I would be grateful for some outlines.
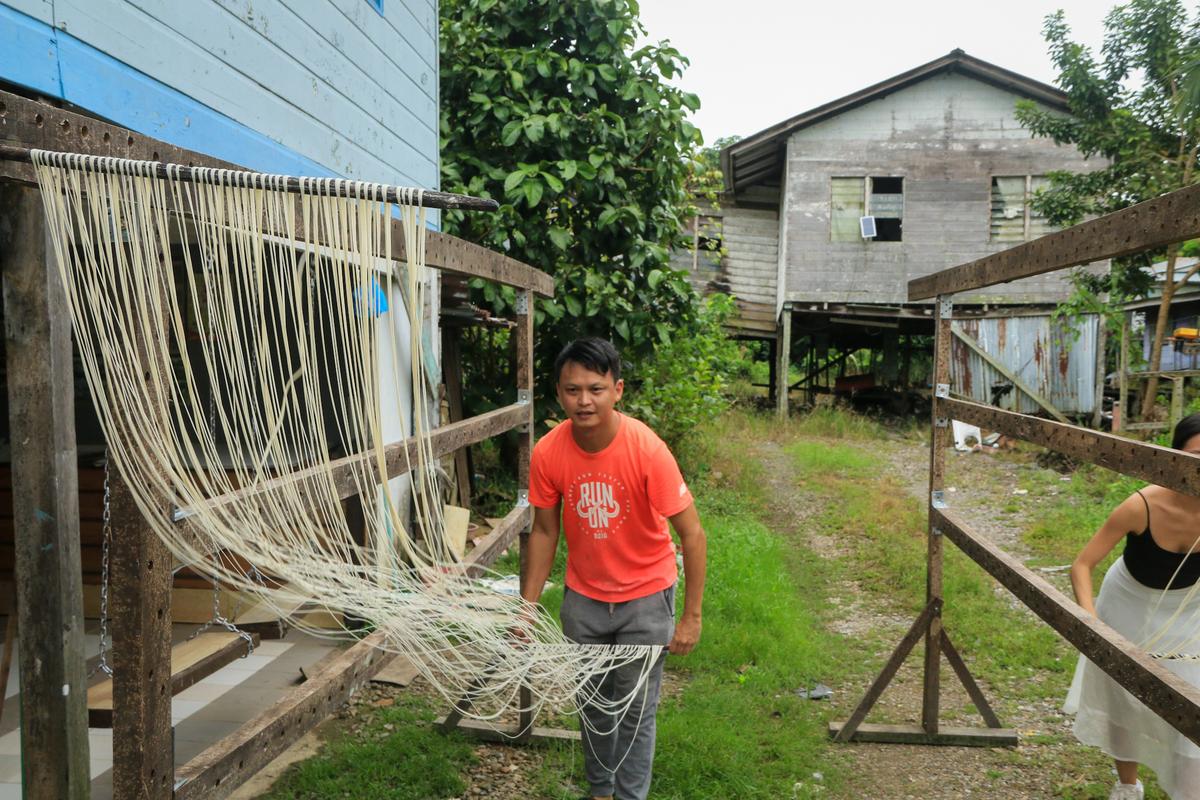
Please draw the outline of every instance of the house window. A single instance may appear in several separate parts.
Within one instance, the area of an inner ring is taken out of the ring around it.
[[[992,178],[991,201],[990,241],[1015,243],[1035,239],[1053,230],[1044,216],[1034,211],[1031,201],[1035,194],[1049,185],[1049,180],[1044,176],[996,176]]]
[[[856,177],[848,178],[836,177],[832,179],[830,240],[834,242],[864,242],[863,231],[870,227],[860,225],[860,219],[867,215],[874,219],[875,236],[865,241],[897,242],[902,240],[902,225],[904,206],[903,177]]]

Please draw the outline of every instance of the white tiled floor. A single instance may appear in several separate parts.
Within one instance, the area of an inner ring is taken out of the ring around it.
[[[252,655],[235,661],[203,679],[173,698],[172,705],[172,725],[176,724],[199,711],[271,663],[280,655],[292,647],[292,643],[280,641],[268,641],[255,648]],[[0,736],[0,800],[18,799],[22,797],[20,781],[21,760],[19,729]],[[112,729],[89,729],[90,772],[92,779],[112,768]],[[6,697],[12,697],[18,693],[18,676],[15,668],[10,676]],[[86,644],[88,656],[98,653],[98,636],[87,635]],[[19,714],[17,701],[5,702],[3,715],[6,721],[11,714]]]

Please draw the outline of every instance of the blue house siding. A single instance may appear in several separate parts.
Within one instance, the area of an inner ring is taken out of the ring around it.
[[[143,0],[0,0],[0,78],[66,100],[102,117],[163,140],[263,170],[347,177],[436,188],[438,181],[436,8],[421,0],[386,0],[383,17],[365,0],[196,0],[184,3],[155,3]]]

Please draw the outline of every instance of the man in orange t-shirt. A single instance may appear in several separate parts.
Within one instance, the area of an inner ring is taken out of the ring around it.
[[[692,497],[667,446],[646,425],[615,410],[623,392],[618,353],[609,341],[588,337],[569,344],[556,359],[557,394],[567,419],[538,441],[532,454],[529,493],[535,516],[526,554],[524,599],[537,603],[551,569],[562,525],[568,547],[566,581],[561,617],[565,636],[579,643],[665,645],[672,654],[688,654],[699,640],[706,561],[706,541]],[[655,719],[663,666],[662,657],[655,664],[646,687],[614,727],[614,716],[592,705],[582,707],[585,768],[593,799],[644,800],[649,790],[655,742]],[[641,677],[637,665],[611,671],[597,687],[603,701],[629,696]],[[676,551],[668,528],[668,520],[681,539],[686,586],[684,612],[675,624]]]

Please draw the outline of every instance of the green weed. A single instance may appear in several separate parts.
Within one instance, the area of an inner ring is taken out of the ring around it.
[[[394,706],[376,710],[357,731],[345,727],[326,741],[320,755],[291,766],[266,796],[267,800],[322,800],[333,797],[352,797],[358,800],[424,800],[457,796],[466,788],[460,776],[474,758],[471,745],[462,736],[434,734],[431,727],[433,715],[422,699],[415,697],[398,697]]]

